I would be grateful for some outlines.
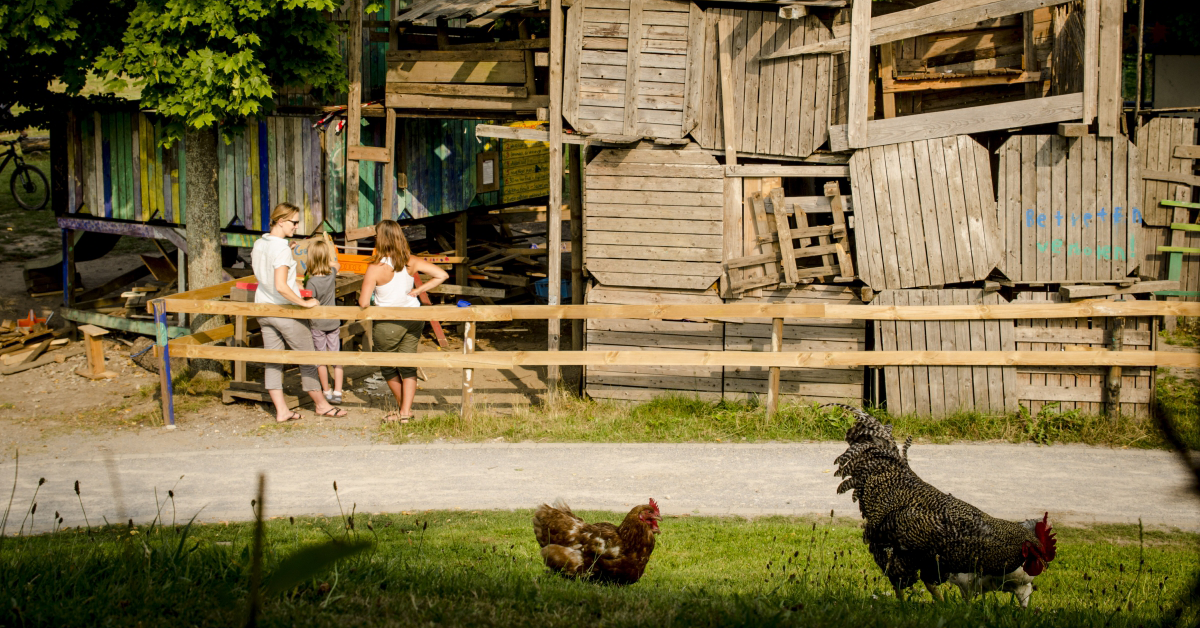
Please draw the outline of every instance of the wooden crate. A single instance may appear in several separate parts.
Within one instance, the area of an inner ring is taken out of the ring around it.
[[[1078,410],[1091,414],[1103,414],[1106,410],[1105,387],[1108,367],[1019,367],[1015,368],[1017,384],[1016,399],[1034,415],[1048,404],[1057,402],[1059,411]],[[1112,318],[1038,319],[1016,321],[1014,332],[1015,349],[1019,351],[1103,350],[1110,346],[1113,324]],[[1148,417],[1152,401],[1154,368],[1148,367],[1124,367],[1122,371],[1121,413],[1129,416]],[[1135,317],[1125,319],[1124,350],[1144,351],[1153,349],[1155,341],[1153,317]],[[1021,292],[1014,302],[1063,302],[1057,292]],[[1114,301],[1120,297],[1107,297]]]
[[[997,188],[1005,253],[997,267],[1015,282],[1067,282],[1123,279],[1135,273],[1148,246],[1141,238],[1140,168],[1137,148],[1122,136],[1103,138],[1094,136],[1070,137],[1043,135],[1016,135],[1000,147]]]
[[[684,0],[589,0],[575,3],[567,13],[563,116],[581,133],[676,139],[682,138],[694,126],[700,83],[690,73],[699,66],[700,31],[703,17],[698,7]]]
[[[650,149],[628,150],[604,150],[585,167],[585,267],[604,286],[634,286],[673,290],[706,290],[715,283],[721,273],[723,180],[722,169],[714,158],[693,145],[689,150]]]
[[[646,401],[662,394],[679,393],[714,401],[722,398],[722,367],[694,366],[607,365],[586,367],[585,392],[593,398],[632,401]],[[721,351],[723,344],[725,324],[719,322],[697,321],[661,321],[588,319],[586,323],[586,338],[588,351],[618,350],[625,351],[648,350],[702,350]],[[693,292],[629,289],[596,286],[589,290],[587,303],[622,304],[672,303],[677,304],[720,304],[721,300],[715,291]]]
[[[1193,188],[1189,185],[1145,178],[1142,183],[1142,205],[1144,217],[1142,251],[1142,274],[1157,278],[1167,278],[1167,255],[1156,252],[1158,246],[1200,247],[1200,232],[1171,232],[1169,225],[1173,222],[1195,223],[1196,213],[1190,210],[1162,207],[1160,201],[1193,201]],[[1160,117],[1149,119],[1139,127],[1137,138],[1142,168],[1147,171],[1162,171],[1191,174],[1195,160],[1175,157],[1175,146],[1197,144],[1195,118]],[[1180,279],[1180,290],[1200,290],[1200,256],[1184,255]],[[1188,297],[1183,300],[1198,300],[1198,297]]]
[[[881,146],[856,151],[850,160],[854,210],[857,275],[875,290],[937,286],[985,279],[1003,254],[989,160],[986,149],[967,135]]]
[[[758,56],[829,39],[832,35],[829,27],[815,14],[797,20],[779,18],[773,8],[769,11],[717,8],[706,9],[704,16],[702,94],[698,126],[691,134],[704,148],[724,150],[725,143],[720,91],[718,21],[729,22],[733,41],[729,42],[733,69],[735,127],[739,132],[734,143],[739,153],[779,156],[806,157],[828,140],[832,58],[830,54],[805,55],[759,62]]]
[[[825,403],[836,402],[861,404],[863,397],[864,371],[862,367],[780,369],[780,395],[797,400]],[[783,351],[865,351],[865,322],[860,320],[822,319],[784,319]],[[764,292],[764,296],[739,299],[737,303],[829,303],[857,305],[862,304],[854,290],[841,286],[814,285],[796,289]],[[746,318],[725,321],[725,351],[747,351],[766,352],[771,350],[771,318]],[[724,389],[726,398],[740,399],[754,395],[765,397],[767,391],[768,369],[761,367],[728,367],[724,369]]]
[[[974,410],[982,412],[1011,412],[1017,409],[1013,392],[1017,386],[1014,369],[1009,367],[883,367],[888,410],[893,413],[944,416],[960,410]],[[929,350],[952,351],[990,351],[1013,350],[1013,321],[875,321],[875,347],[882,351],[916,351]],[[997,293],[985,294],[979,289],[952,290],[901,290],[880,292],[870,304],[875,305],[969,305],[1006,303]]]

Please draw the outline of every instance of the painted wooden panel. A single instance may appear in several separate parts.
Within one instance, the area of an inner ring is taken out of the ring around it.
[[[1167,278],[1167,255],[1157,253],[1157,246],[1200,247],[1200,233],[1172,231],[1168,228],[1171,223],[1195,223],[1197,218],[1196,210],[1161,206],[1162,201],[1192,201],[1192,186],[1146,178],[1142,183],[1142,205],[1145,224],[1142,228],[1143,244],[1140,256],[1142,261],[1141,273],[1154,278]],[[1175,146],[1197,144],[1196,120],[1189,117],[1158,117],[1147,120],[1138,130],[1138,144],[1142,168],[1147,171],[1159,171],[1192,174],[1195,161],[1174,156]],[[1186,254],[1181,257],[1180,290],[1200,291],[1200,256]],[[1199,297],[1183,297],[1182,300],[1199,301]]]
[[[997,266],[1010,280],[1021,282],[1058,282],[1119,279],[1135,274],[1149,248],[1142,238],[1143,213],[1138,149],[1122,136],[1114,138],[1026,135],[1012,137],[999,149],[1000,213],[1005,252]]]

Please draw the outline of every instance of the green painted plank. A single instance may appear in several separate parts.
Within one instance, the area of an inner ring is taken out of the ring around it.
[[[155,336],[155,323],[151,321],[135,320],[86,311],[82,311],[70,308],[60,308],[59,313],[68,320],[81,323],[92,324],[104,328],[121,330],[151,336]],[[192,334],[190,329],[171,325],[168,329],[169,338],[176,338]]]
[[[1157,252],[1162,253],[1172,253],[1195,254],[1200,253],[1200,248],[1164,246],[1157,247]]]
[[[1163,291],[1156,291],[1152,294],[1158,296],[1193,297],[1200,296],[1200,291],[1170,290]]]
[[[1161,200],[1160,205],[1168,207],[1176,207],[1194,209],[1200,209],[1200,203],[1194,203],[1177,201],[1167,200]]]
[[[1190,231],[1200,231],[1200,224],[1178,223],[1172,223],[1169,228],[1173,230]]]

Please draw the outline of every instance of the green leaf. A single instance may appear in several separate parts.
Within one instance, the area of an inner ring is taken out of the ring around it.
[[[373,543],[368,541],[344,542],[336,540],[326,543],[301,549],[282,561],[266,582],[267,591],[272,595],[285,592],[331,567],[338,561],[356,555],[373,547]]]

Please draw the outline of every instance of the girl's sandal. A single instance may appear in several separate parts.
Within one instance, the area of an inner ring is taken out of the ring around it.
[[[295,412],[291,412],[293,413],[286,419],[282,420],[276,419],[276,423],[284,423],[296,421],[300,420],[302,417],[299,413]]]
[[[331,407],[330,409],[324,412],[316,413],[320,416],[332,418],[345,418],[348,414],[345,410],[335,407]]]
[[[382,418],[382,424],[407,424],[411,416],[406,417],[394,413],[390,413]]]

